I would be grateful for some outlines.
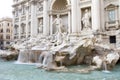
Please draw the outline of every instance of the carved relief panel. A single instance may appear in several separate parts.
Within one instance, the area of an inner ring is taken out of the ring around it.
[[[38,2],[37,5],[37,11],[41,12],[42,10],[43,12],[43,2]]]

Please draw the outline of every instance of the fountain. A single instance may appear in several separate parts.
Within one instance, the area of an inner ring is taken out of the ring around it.
[[[63,66],[67,66],[76,65],[86,64],[91,66],[92,63],[96,65],[94,66],[92,66],[90,70],[89,68],[88,71],[94,70],[97,69],[101,69],[102,67],[102,62],[106,71],[110,69],[106,68],[109,67],[110,64],[113,64],[112,61],[115,61],[114,64],[115,65],[119,58],[117,53],[113,55],[114,54],[110,54],[104,55],[104,53],[101,53],[99,54],[100,51],[97,52],[96,47],[96,46],[100,48],[106,48],[105,44],[104,46],[103,44],[102,47],[100,41],[97,40],[95,35],[93,34],[91,30],[89,30],[89,32],[85,34],[82,34],[81,32],[80,38],[79,38],[75,41],[68,41],[70,37],[66,35],[69,35],[65,33],[68,33],[66,32],[62,32],[61,28],[59,28],[59,29],[56,34],[57,35],[52,35],[45,37],[47,36],[39,35],[35,37],[32,37],[26,41],[19,42],[18,46],[14,46],[15,49],[16,47],[19,51],[19,53],[18,62],[27,63],[37,63],[37,67],[39,68],[43,68],[47,70],[56,70],[63,69]],[[102,57],[106,57],[105,62],[104,61]],[[114,58],[111,58],[111,56],[114,56]],[[55,37],[55,38],[53,41],[53,37]],[[87,58],[89,58],[89,62],[88,60]],[[67,38],[67,39],[64,38],[68,37]],[[109,66],[108,64],[109,62]],[[88,34],[89,33],[91,34]]]
[[[40,36],[36,38],[31,39],[21,44],[21,45],[26,47],[23,47],[23,50],[20,46],[19,50],[20,49],[18,60],[18,62],[27,63],[37,63],[37,67],[47,68],[50,69],[55,69],[53,70],[59,69],[58,66],[60,67],[65,66],[72,65],[76,64],[77,65],[84,63],[85,61],[84,57],[89,56],[87,57],[91,56],[94,56],[93,52],[92,51],[94,48],[95,43],[96,45],[96,40],[94,36],[92,35],[87,36],[89,35],[82,37],[81,36],[80,40],[79,40],[75,42],[74,43],[70,42],[69,43],[65,41],[66,42],[62,41],[65,43],[60,44],[55,46],[56,42],[49,42],[51,41],[51,37],[47,38],[43,37],[40,38]],[[99,70],[102,66],[101,67],[103,60],[98,56],[94,57],[93,58],[93,63],[97,64],[95,65],[97,66],[92,67],[92,69],[98,69],[99,67]],[[106,63],[103,63],[104,66],[106,71],[107,71],[107,63],[110,62],[109,55],[107,55],[106,59]],[[91,62],[92,61],[92,57],[91,57],[89,61],[87,64],[91,64],[92,63],[88,63]],[[40,41],[38,40],[41,39]],[[58,55],[56,54],[59,53]],[[113,60],[116,58],[112,59]],[[56,55],[58,56],[55,56]]]

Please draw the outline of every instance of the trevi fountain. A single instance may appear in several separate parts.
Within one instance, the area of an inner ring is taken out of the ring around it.
[[[14,42],[11,45],[10,51],[3,51],[1,50],[0,54],[2,59],[0,64],[0,71],[1,71],[0,75],[0,79],[3,80],[74,80],[102,80],[118,80],[120,79],[119,74],[120,67],[119,66],[119,61],[120,55],[119,48],[114,48],[109,45],[105,44],[103,44],[103,40],[101,38],[101,33],[98,31],[93,31],[86,25],[88,25],[85,21],[85,32],[83,29],[83,31],[80,36],[82,36],[75,39],[77,40],[70,40],[70,36],[67,33],[62,27],[60,23],[56,26],[58,27],[57,31],[54,35],[46,36],[40,34],[34,37],[29,38]],[[58,14],[58,18],[54,19],[59,22],[61,21]],[[16,60],[17,58],[17,61],[13,62],[6,62],[7,61]]]
[[[109,14],[108,16],[111,20],[118,18],[116,14],[116,18],[113,13],[119,14],[119,3],[117,6],[117,4],[119,0],[115,0],[114,5],[111,0],[111,3],[106,0],[102,1],[100,6],[98,5],[100,0],[78,0],[81,1],[75,0],[61,0],[66,3],[63,3],[59,0],[49,0],[51,1],[43,0],[45,1],[39,0],[44,3],[43,4],[45,8],[43,8],[43,18],[44,18],[43,22],[39,22],[39,26],[43,26],[38,28],[38,34],[34,32],[36,28],[35,19],[32,19],[31,26],[35,26],[31,28],[31,37],[24,38],[15,40],[15,41],[11,43],[11,46],[10,46],[8,51],[0,51],[0,80],[120,80],[120,41],[119,37],[120,33],[120,24],[118,24],[119,20],[113,23],[113,22],[110,23],[108,19],[107,16],[103,17],[104,14],[98,10],[103,4],[106,5],[103,9],[104,10]],[[50,28],[50,30],[49,29],[47,24],[48,17],[46,12],[47,10],[47,3],[50,3],[48,2],[53,2],[49,5],[51,9],[51,10],[49,14],[51,16],[50,21],[50,27],[52,26],[56,28]],[[79,7],[81,12],[81,16],[79,15],[77,10]],[[35,0],[31,0],[31,5],[32,5],[34,1],[34,5],[36,4]],[[116,11],[117,12],[108,12],[112,9],[111,8]],[[86,7],[81,4],[85,4],[90,5]],[[106,23],[105,28],[99,26],[104,26],[104,22]],[[49,31],[51,32],[50,35],[46,35]],[[31,15],[31,18],[34,18],[35,15]],[[18,4],[14,5],[12,7],[16,7]],[[76,16],[81,17],[80,20]],[[32,6],[31,10],[32,9],[36,8]],[[105,22],[105,20],[108,20],[108,22]],[[66,28],[65,25],[69,25]],[[77,27],[81,25],[81,28]],[[69,20],[65,19],[68,18]],[[88,4],[90,3],[91,5]],[[100,15],[98,14],[101,13]],[[101,19],[104,18],[106,19]],[[73,27],[68,27],[71,26]]]

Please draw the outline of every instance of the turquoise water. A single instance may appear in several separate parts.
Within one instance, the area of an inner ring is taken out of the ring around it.
[[[104,73],[101,71],[94,71],[89,74],[71,73],[65,73],[51,72],[47,72],[42,69],[38,69],[33,65],[28,65],[18,64],[14,64],[14,62],[6,62],[0,61],[0,80],[120,80],[120,64],[115,67],[111,73],[107,74],[108,73]],[[77,66],[77,68],[79,67],[81,66]]]

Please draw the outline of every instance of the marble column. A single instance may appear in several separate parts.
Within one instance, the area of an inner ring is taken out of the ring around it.
[[[100,11],[101,9],[101,16],[100,14],[101,21],[100,19],[101,23],[101,26],[100,31],[105,31],[105,15],[104,17],[105,13],[104,11],[105,11],[104,7],[101,7]],[[102,0],[100,0],[101,6],[104,6],[104,1]]]
[[[76,22],[76,31],[77,35],[80,35],[81,29],[81,15],[80,4],[80,0],[76,0],[75,4],[76,2],[76,12],[75,10],[76,16],[75,20]]]
[[[13,16],[13,18],[12,25],[13,23],[12,32],[12,40],[16,39],[14,38],[16,34],[15,27],[15,11],[12,12]]]
[[[70,35],[71,31],[71,12],[69,10],[68,15],[68,32]]]
[[[28,28],[29,24],[28,26],[29,20],[29,6],[27,6],[26,9],[27,10],[26,13],[26,32],[25,30],[26,34],[26,39],[28,37],[29,31],[29,26]]]
[[[6,34],[7,26],[6,28],[7,24],[5,23],[3,23],[3,33],[4,31],[3,39],[6,39]],[[5,42],[5,41],[4,40],[4,42]],[[4,43],[4,45],[5,45],[5,44]]]
[[[36,5],[37,1],[33,0],[31,2],[31,37],[38,35],[37,34],[37,19],[36,14],[37,10],[36,9]]]
[[[19,34],[18,38],[21,39],[21,14],[19,14],[19,28],[18,26],[19,30],[18,28],[19,31],[18,36]]]
[[[92,30],[96,30],[100,29],[100,0],[92,0]]]
[[[72,34],[76,34],[77,32],[77,26],[78,28],[77,23],[77,0],[71,0],[71,10],[72,14],[71,12],[72,16]]]
[[[53,20],[53,15],[51,13],[50,18],[50,33],[52,36],[53,32],[53,24],[52,26]]]
[[[43,9],[43,35],[49,35],[49,22],[48,9],[48,0],[44,0],[43,5],[44,6]]]

